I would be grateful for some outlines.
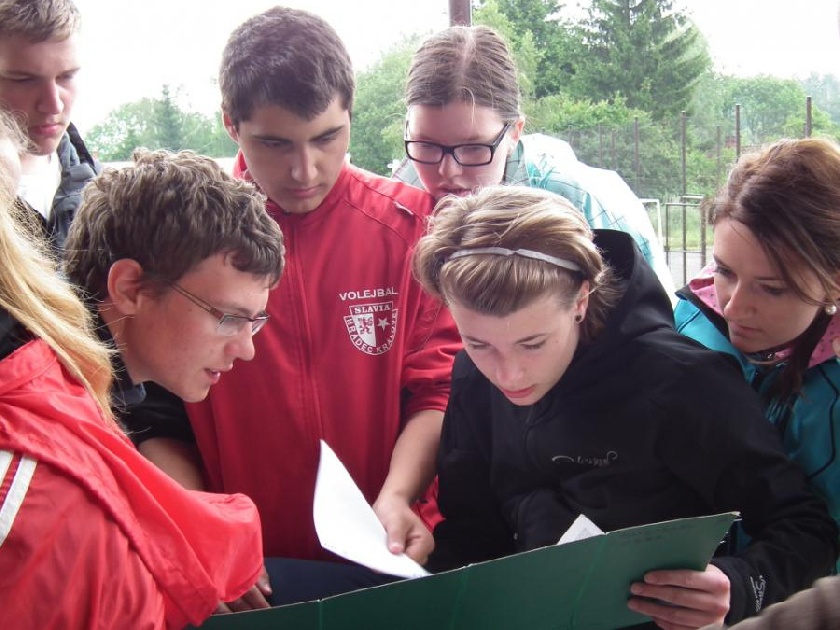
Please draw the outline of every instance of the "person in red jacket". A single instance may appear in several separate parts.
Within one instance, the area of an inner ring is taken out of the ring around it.
[[[111,351],[94,337],[94,318],[68,285],[57,276],[54,264],[44,253],[46,245],[13,201],[18,145],[10,118],[0,111],[0,594],[0,627],[24,630],[103,628],[115,629],[178,628],[203,622],[223,601],[235,600],[252,589],[262,571],[261,536],[258,514],[252,502],[242,495],[215,495],[185,490],[142,457],[116,424],[111,408]],[[181,321],[198,315],[182,314]]]
[[[313,525],[312,505],[321,438],[335,450],[386,528],[390,549],[423,562],[433,546],[431,533],[411,507],[432,481],[441,422],[449,391],[451,364],[461,342],[449,315],[438,301],[424,294],[410,272],[410,253],[433,207],[433,198],[418,189],[365,172],[347,163],[354,81],[350,58],[334,30],[320,18],[303,11],[278,6],[248,20],[233,32],[224,50],[220,76],[225,127],[240,146],[235,172],[258,185],[268,198],[268,210],[282,228],[287,246],[287,269],[269,300],[269,310],[277,313],[256,340],[257,358],[225,378],[203,402],[186,406],[201,460],[185,464],[200,467],[207,490],[245,492],[261,510],[266,555],[313,560],[335,560],[319,544]],[[140,409],[131,421],[140,450],[166,470],[183,469],[185,449],[177,443],[170,420],[152,426]]]

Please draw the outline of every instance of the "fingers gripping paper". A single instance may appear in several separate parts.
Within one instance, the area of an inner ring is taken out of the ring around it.
[[[404,554],[393,554],[387,548],[387,535],[381,523],[344,466],[330,447],[322,439],[320,461],[316,481],[313,512],[315,528],[322,546],[338,555],[379,572],[408,578],[429,575],[422,567]]]

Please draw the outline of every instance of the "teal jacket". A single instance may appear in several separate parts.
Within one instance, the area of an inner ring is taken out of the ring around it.
[[[832,517],[840,524],[840,361],[833,355],[806,370],[801,392],[791,409],[783,409],[776,405],[766,405],[765,416],[778,427],[786,451],[793,460],[800,464],[812,485],[825,499]],[[744,377],[760,395],[764,394],[781,372],[783,365],[761,366],[748,362],[745,356],[730,343],[724,318],[701,302],[687,287],[679,292],[679,300],[675,310],[675,322],[677,331],[700,342],[707,347],[731,355],[740,365]]]
[[[507,159],[503,183],[544,189],[563,197],[583,213],[592,229],[612,229],[630,234],[669,295],[673,294],[674,282],[666,263],[665,254],[644,207],[623,179],[614,171],[588,166],[577,159],[571,146],[565,141],[542,134],[524,135]],[[393,174],[394,178],[420,188],[424,188],[411,161],[405,158]]]

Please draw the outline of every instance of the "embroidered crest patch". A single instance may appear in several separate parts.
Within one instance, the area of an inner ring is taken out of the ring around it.
[[[390,350],[396,334],[399,309],[393,307],[393,302],[368,303],[349,306],[350,315],[344,316],[344,321],[348,331],[351,341],[356,348],[370,355],[380,355]]]

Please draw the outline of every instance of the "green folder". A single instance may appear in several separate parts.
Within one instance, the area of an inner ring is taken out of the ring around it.
[[[497,630],[555,630],[566,629],[607,630],[645,622],[650,619],[627,609],[630,584],[640,580],[646,572],[658,569],[704,569],[738,513],[727,513],[719,515],[681,519],[624,529],[557,546],[547,547],[426,577],[361,590],[316,601],[257,611],[214,616],[201,625],[202,630],[426,630],[430,629]]]

